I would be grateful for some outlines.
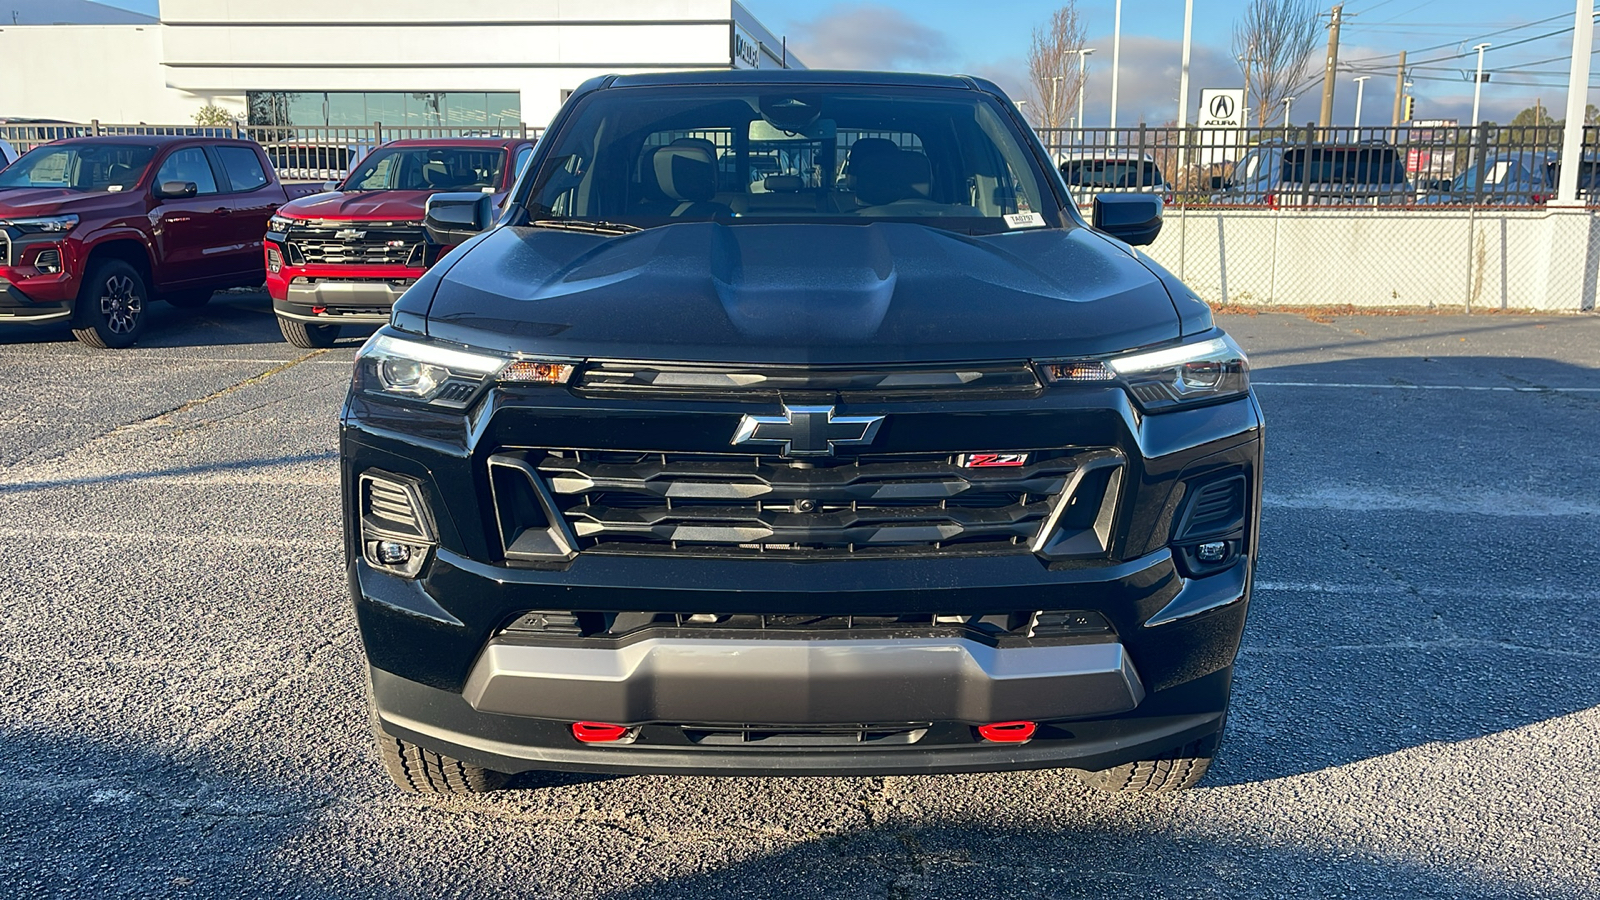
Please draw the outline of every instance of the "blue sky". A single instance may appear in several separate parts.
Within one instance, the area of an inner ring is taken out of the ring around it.
[[[1483,117],[1504,122],[1538,99],[1562,116],[1573,4],[1564,0],[1508,3],[1498,0],[1347,0],[1340,61],[1360,61],[1375,74],[1367,84],[1364,121],[1387,123],[1394,90],[1394,53],[1404,48],[1430,68],[1416,71],[1417,116],[1427,118],[1470,118],[1472,85],[1462,73],[1475,65],[1469,48],[1483,39],[1498,45],[1526,42],[1488,50],[1485,69],[1496,73],[1483,89]],[[745,6],[775,32],[789,36],[791,48],[808,63],[974,73],[991,77],[1015,94],[1022,88],[1029,34],[1058,4],[1058,0],[1008,0],[978,4],[970,0],[878,0],[862,3],[795,2],[791,0],[742,0]],[[1124,0],[1119,124],[1174,120],[1184,0]],[[1245,0],[1197,0],[1191,98],[1197,104],[1199,87],[1235,87],[1242,79],[1229,47],[1232,23]],[[1114,0],[1080,0],[1092,48],[1086,117],[1090,125],[1104,124],[1108,116]],[[1356,90],[1348,71],[1338,84],[1336,118],[1347,123],[1353,116]],[[1295,121],[1314,119],[1318,96],[1314,87],[1294,108]],[[100,0],[111,5],[155,14],[157,0]]]

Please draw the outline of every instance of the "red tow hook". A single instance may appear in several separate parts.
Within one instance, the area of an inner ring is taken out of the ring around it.
[[[315,306],[311,308],[311,310],[313,315],[322,315],[326,313],[327,309],[326,307],[319,307]]]
[[[580,722],[572,725],[571,729],[574,737],[580,742],[587,743],[608,743],[621,741],[629,735],[630,730],[627,726],[589,722]]]
[[[1035,733],[1037,726],[1035,722],[1029,721],[1014,721],[982,725],[977,729],[981,737],[988,741],[1002,743],[1019,743],[1028,741]]]

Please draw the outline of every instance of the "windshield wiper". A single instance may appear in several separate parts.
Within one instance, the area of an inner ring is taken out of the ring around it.
[[[620,235],[643,231],[641,227],[629,224],[595,220],[553,219],[539,219],[528,223],[532,227],[539,227],[598,234]]]

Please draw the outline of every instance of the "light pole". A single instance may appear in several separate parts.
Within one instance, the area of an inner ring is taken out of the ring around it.
[[[1474,48],[1477,52],[1477,65],[1475,79],[1474,96],[1472,117],[1469,124],[1473,127],[1477,127],[1479,123],[1481,88],[1483,81],[1483,71],[1484,51],[1493,45],[1487,42],[1478,44]]]
[[[1094,48],[1081,48],[1077,51],[1080,57],[1080,78],[1078,92],[1078,110],[1077,123],[1080,147],[1084,142],[1084,108],[1086,81],[1086,59],[1088,55],[1094,52]]]
[[[1364,94],[1364,88],[1365,82],[1372,76],[1364,75],[1352,79],[1358,84],[1358,90],[1354,121],[1354,127],[1356,131],[1356,139],[1359,140],[1359,130],[1361,123],[1362,106]]]
[[[1192,42],[1193,8],[1193,0],[1186,0],[1181,63],[1178,124],[1179,128],[1178,170],[1181,174],[1186,172],[1186,152],[1188,144],[1188,126],[1189,82]]]
[[[1122,0],[1116,0],[1114,20],[1113,62],[1109,127],[1114,130],[1117,125],[1117,116],[1120,63],[1120,38],[1122,11]]]
[[[1284,97],[1283,102],[1285,106],[1284,123],[1285,131],[1286,135],[1292,123],[1292,104],[1296,98],[1294,96]]]
[[[1050,107],[1048,111],[1046,124],[1052,127],[1059,127],[1060,123],[1056,118],[1059,113],[1058,93],[1059,83],[1063,76],[1059,75],[1055,75],[1050,78],[1052,86],[1052,91]]]

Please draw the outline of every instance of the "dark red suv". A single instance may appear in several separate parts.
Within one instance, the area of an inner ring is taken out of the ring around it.
[[[218,289],[263,284],[262,241],[269,217],[294,194],[280,184],[260,147],[252,142],[211,138],[144,136],[106,136],[64,140],[37,147],[0,172],[0,322],[43,323],[69,321],[78,340],[99,348],[132,346],[144,328],[149,302],[158,298],[184,308],[203,306]]]

